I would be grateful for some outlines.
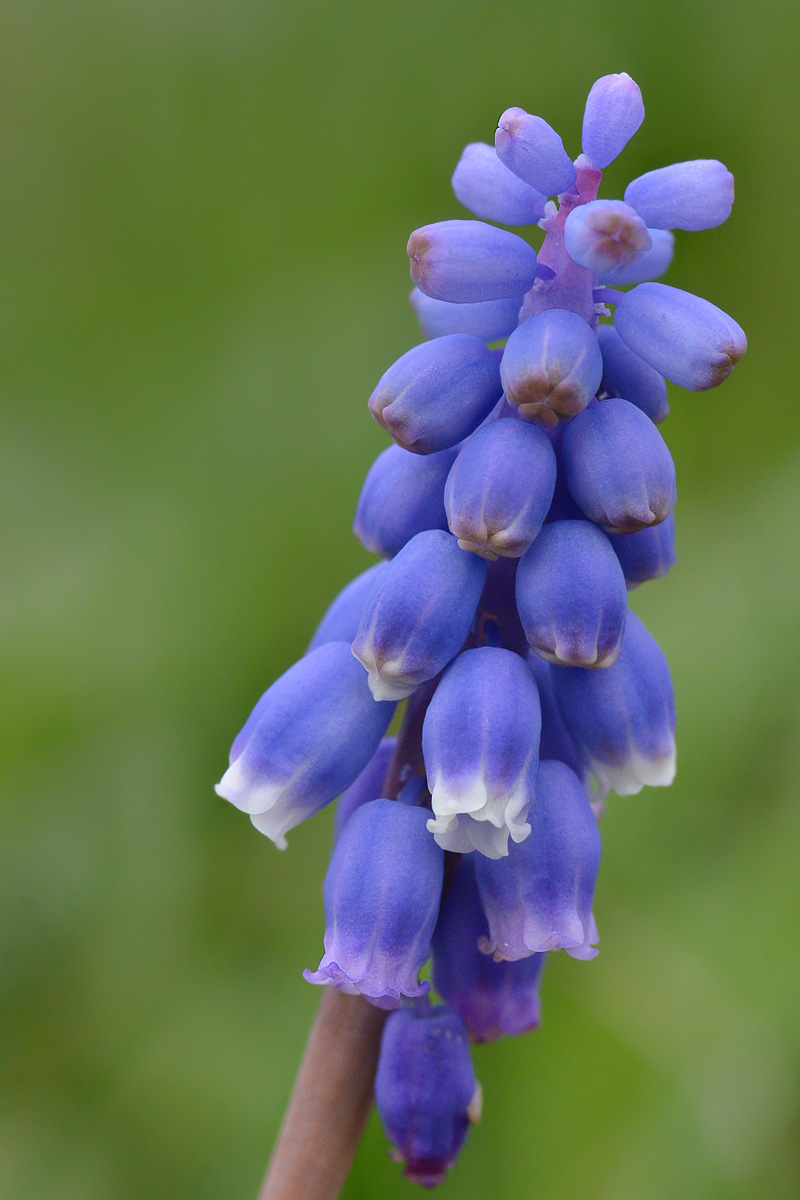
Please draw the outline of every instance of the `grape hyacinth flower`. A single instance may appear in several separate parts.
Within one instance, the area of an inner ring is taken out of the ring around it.
[[[644,106],[638,85],[625,73],[597,79],[585,104],[581,152],[573,160],[549,122],[516,106],[505,109],[492,144],[472,141],[458,160],[451,180],[457,200],[477,218],[444,220],[415,230],[408,240],[413,306],[424,338],[387,369],[369,399],[369,412],[393,440],[370,467],[355,513],[354,533],[378,560],[343,589],[325,613],[305,655],[265,692],[236,738],[218,792],[282,848],[286,832],[340,796],[325,892],[324,956],[309,982],[326,985],[320,1014],[336,1012],[336,1042],[352,1035],[356,1062],[313,1037],[297,1091],[322,1078],[343,1097],[360,1063],[364,1096],[370,1094],[374,1059],[377,1110],[409,1178],[432,1187],[454,1162],[480,1105],[468,1044],[522,1034],[538,1025],[542,969],[548,952],[589,960],[598,953],[593,911],[600,856],[599,818],[607,796],[671,784],[675,773],[675,710],[669,667],[655,639],[627,604],[631,590],[670,571],[675,561],[676,468],[659,428],[669,414],[667,382],[699,392],[723,383],[747,348],[738,322],[709,301],[658,281],[671,265],[677,231],[709,230],[729,217],[733,196],[732,174],[717,160],[701,159],[659,167],[630,182],[622,198],[599,198],[601,178],[644,121]],[[336,1113],[315,1112],[318,1153],[339,1158],[331,1177],[342,1177],[365,1112],[339,1130]],[[433,983],[448,1007],[430,1004],[422,972],[432,952]],[[290,1135],[303,1109],[293,1106],[286,1121]],[[398,701],[404,705],[398,727],[387,734]]]

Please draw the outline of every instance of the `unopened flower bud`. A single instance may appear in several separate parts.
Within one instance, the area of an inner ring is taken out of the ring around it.
[[[519,236],[479,221],[469,220],[450,220],[425,226],[413,232],[408,240],[407,251],[411,264],[411,277],[422,292],[435,299],[458,303],[473,303],[522,296],[531,288],[536,277],[537,257],[532,247]]]
[[[430,985],[419,981],[418,974],[430,954],[430,943],[438,914],[443,878],[444,854],[426,832],[427,813],[423,809],[380,798],[359,807],[349,818],[335,846],[327,872],[324,893],[326,924],[324,942],[325,951],[317,972],[304,971],[307,982],[334,986],[348,994],[360,994],[381,1008],[397,1008],[401,998],[425,995]]]
[[[432,1187],[442,1182],[448,1170],[456,1161],[471,1123],[480,1118],[480,1089],[475,1076],[465,1029],[457,1014],[444,1006],[431,1006],[426,1000],[390,1014],[383,1031],[375,1083],[376,1106],[387,1135],[408,1178],[423,1186]]]
[[[452,334],[467,334],[488,342],[506,338],[516,328],[523,297],[519,296],[470,304],[454,303],[435,299],[414,288],[409,298],[423,333],[429,339],[437,338]]]
[[[575,313],[562,309],[550,309],[531,316],[510,335],[506,346],[500,368],[503,387],[508,401],[518,407],[523,418],[554,426],[558,420],[567,420],[586,407],[598,389],[602,376],[602,358],[596,337],[588,324]]]
[[[375,704],[361,667],[353,659],[347,642],[332,642],[318,647],[296,663],[263,694],[232,746],[229,767],[216,788],[217,793],[251,816],[254,825],[283,849],[286,845],[285,833],[338,796],[358,775],[375,752],[393,716],[394,703]]]
[[[627,608],[626,586],[622,569],[607,537],[594,525],[586,521],[554,521],[544,528],[520,562],[516,578],[516,596],[520,616],[530,647],[541,657],[554,664],[592,668],[609,667],[620,653]]]
[[[564,149],[562,139],[551,126],[540,117],[529,114],[518,106],[506,110],[500,117],[495,138],[495,143],[499,160],[516,175],[545,196],[559,195],[571,187],[577,177],[575,167]]]
[[[582,150],[595,167],[604,168],[618,156],[643,122],[645,112],[640,89],[630,76],[625,72],[603,76],[594,83],[589,93],[584,112],[582,136]]]
[[[471,550],[489,559],[521,556],[540,531],[552,500],[556,476],[555,454],[546,434],[529,423],[513,419],[494,420],[473,433],[462,447],[448,476],[445,491],[445,505],[450,529],[464,549]]]
[[[665,520],[674,506],[676,498],[674,465],[667,446],[657,428],[641,410],[624,399],[610,398],[593,404],[570,423],[565,431],[563,447],[563,465],[569,491],[585,514],[608,533],[630,533]]]
[[[482,559],[459,548],[457,540],[448,533],[436,530],[423,532],[412,538],[388,566],[367,602],[361,624],[353,644],[353,653],[369,673],[369,686],[377,700],[398,699],[410,695],[420,683],[433,678],[455,657],[470,631],[486,576],[486,564]]]
[[[624,399],[643,411],[655,424],[661,423],[669,414],[667,387],[663,377],[630,349],[612,325],[601,325],[597,334],[603,361],[602,389],[607,395]]]
[[[511,847],[508,857],[495,862],[481,857],[475,862],[478,884],[490,931],[481,948],[503,960],[516,961],[529,955],[562,948],[575,957],[586,958],[595,956],[590,942],[596,939],[591,910],[601,851],[599,829],[586,792],[576,776],[564,763],[547,759],[539,764],[536,801],[530,810],[531,836],[520,844]]]
[[[405,449],[418,454],[428,454],[453,446],[475,429],[497,402],[502,391],[497,361],[483,342],[469,335],[455,334],[420,344],[402,355],[382,377],[369,399],[369,409],[376,421]]]
[[[637,211],[648,226],[664,229],[703,230],[719,226],[729,217],[734,199],[734,178],[722,163],[716,160],[693,160],[674,164],[649,172],[632,181],[625,190],[625,201]]]
[[[709,302],[688,292],[659,283],[649,282],[641,284],[625,294],[615,310],[614,325],[619,335],[631,349],[667,379],[689,390],[702,391],[717,386],[726,379],[747,348],[747,340],[741,327],[723,311]]]
[[[652,242],[644,221],[630,206],[619,200],[596,200],[574,208],[567,216],[564,229],[564,239],[567,252],[575,262],[595,272],[604,280],[609,273],[631,267],[651,248]]]
[[[387,558],[394,557],[413,536],[420,532],[431,529],[448,529],[444,500],[445,483],[458,451],[452,448],[425,455],[413,454],[394,444],[380,454],[368,472],[357,506],[353,528],[356,535],[367,550]]]
[[[480,219],[508,225],[534,225],[544,216],[547,197],[527,184],[501,162],[494,146],[478,142],[468,144],[462,154],[452,178],[453,191],[460,202]]]
[[[669,515],[665,521],[654,527],[650,527],[631,534],[609,535],[609,540],[619,560],[629,591],[644,582],[662,577],[676,564],[674,513]]]
[[[530,828],[525,822],[527,810],[533,801],[541,721],[540,705],[535,681],[525,661],[513,652],[495,647],[483,647],[462,652],[440,681],[424,718],[422,743],[434,816],[427,826],[444,849],[464,853],[475,849],[492,858],[507,855],[509,834],[514,841],[526,839]]]

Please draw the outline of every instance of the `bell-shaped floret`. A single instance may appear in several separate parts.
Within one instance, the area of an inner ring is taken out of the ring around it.
[[[329,642],[342,641],[352,642],[358,629],[366,602],[373,585],[383,571],[386,564],[381,562],[370,567],[348,583],[331,604],[322,619],[309,645],[308,650],[313,650]]]
[[[532,247],[519,236],[479,221],[469,220],[449,220],[424,226],[412,233],[407,244],[412,279],[422,292],[435,299],[457,303],[475,303],[524,295],[532,286],[537,274],[537,256]]]
[[[488,938],[489,929],[476,882],[474,855],[461,855],[445,893],[433,939],[433,983],[442,998],[462,1018],[471,1042],[482,1043],[493,1041],[504,1035],[518,1035],[537,1027],[540,1019],[539,991],[542,971],[546,958],[545,954],[531,955],[515,962],[497,961],[480,951],[478,943]]]
[[[734,198],[734,177],[722,163],[716,160],[693,160],[674,164],[649,172],[630,182],[625,192],[625,201],[637,211],[648,226],[661,229],[704,230],[718,226],[729,218]]]
[[[471,1122],[480,1119],[481,1093],[474,1073],[466,1032],[458,1014],[443,1006],[431,1006],[426,1000],[390,1014],[383,1030],[375,1082],[376,1106],[387,1136],[395,1148],[396,1156],[404,1165],[404,1174],[415,1183],[429,1188],[441,1183],[459,1155]]]
[[[499,160],[516,175],[545,196],[558,195],[570,188],[577,178],[576,168],[565,151],[561,137],[540,117],[529,114],[517,106],[506,110],[500,117],[495,137],[495,144]]]
[[[539,532],[551,504],[556,476],[555,453],[546,435],[531,424],[511,418],[496,420],[478,429],[464,444],[447,478],[444,499],[450,530],[458,538],[460,546],[491,560],[501,557],[520,557]]]
[[[511,847],[508,857],[495,862],[481,857],[476,862],[477,879],[490,934],[481,944],[483,950],[501,960],[517,961],[531,954],[564,948],[574,957],[593,958],[592,941],[597,940],[591,910],[601,851],[599,828],[585,791],[576,775],[562,762],[544,759],[539,766],[536,801],[530,812],[531,835],[523,843]]]
[[[453,334],[420,344],[404,354],[384,374],[370,397],[369,408],[375,420],[405,449],[418,454],[428,454],[453,446],[474,430],[496,404],[502,391],[497,361],[485,344],[479,339],[465,334]]]
[[[324,939],[325,952],[316,972],[304,971],[307,982],[334,986],[348,994],[359,994],[380,1007],[396,1009],[402,997],[424,996],[430,985],[419,981],[418,974],[429,956],[431,939],[438,914],[443,880],[444,854],[426,831],[427,810],[380,798],[356,808],[345,825],[334,848],[325,881],[324,898],[326,923]]]
[[[523,300],[522,296],[486,301],[473,304],[462,304],[433,299],[414,287],[409,298],[424,335],[431,339],[453,334],[467,334],[488,342],[506,338],[518,324],[519,313]]]
[[[645,113],[641,92],[638,86],[627,73],[605,75],[597,80],[589,92],[584,113],[582,135],[582,151],[595,167],[604,168],[618,156],[643,122]]]
[[[621,795],[636,794],[644,785],[669,786],[675,775],[675,723],[673,690],[668,665],[658,645],[635,614],[628,612],[621,656],[613,666],[604,671],[589,671],[578,668],[555,668],[552,675],[556,697],[566,725],[584,762],[597,780],[602,796],[612,789]]]
[[[434,816],[427,826],[444,849],[464,853],[475,849],[493,858],[507,855],[509,835],[515,842],[527,838],[530,828],[524,821],[534,796],[541,718],[538,694],[532,673],[523,659],[509,650],[487,646],[462,652],[440,681],[424,718],[422,743]]]
[[[394,703],[375,704],[361,666],[353,660],[348,642],[331,642],[314,649],[279,678],[260,699],[232,746],[229,767],[216,788],[217,793],[251,816],[254,825],[283,849],[286,845],[285,833],[335,798],[353,782],[375,752],[393,716]]]
[[[384,796],[384,786],[390,763],[397,744],[397,738],[393,736],[383,738],[376,751],[368,763],[353,782],[340,797],[336,806],[333,838],[337,839],[349,818],[362,805]]]
[[[610,398],[593,404],[570,423],[565,432],[563,447],[563,465],[569,491],[585,514],[608,533],[632,533],[665,520],[674,506],[676,498],[674,465],[667,446],[655,425],[641,410],[624,399]]]
[[[486,576],[486,564],[482,559],[461,549],[453,535],[437,530],[416,534],[388,565],[367,602],[361,624],[353,644],[353,653],[369,673],[369,687],[377,700],[398,699],[410,695],[420,683],[433,678],[455,657],[470,631]]]
[[[479,142],[468,144],[462,154],[452,178],[452,186],[457,199],[476,216],[485,220],[510,225],[535,225],[545,214],[547,197],[524,182],[500,161],[494,146]]]
[[[674,513],[670,515],[663,523],[632,534],[618,535],[609,535],[609,540],[620,562],[628,589],[632,589],[644,582],[662,577],[676,564]]]
[[[367,550],[387,558],[394,557],[413,536],[425,530],[448,528],[444,499],[445,483],[458,451],[452,448],[426,455],[412,454],[397,445],[392,445],[380,454],[368,472],[357,506],[353,529],[356,535]]]
[[[602,376],[602,358],[595,335],[589,325],[575,313],[562,309],[549,309],[531,316],[512,333],[507,342],[500,367],[502,384],[508,401],[518,407],[522,417],[552,426],[559,420],[568,420],[587,406],[599,387]]]
[[[554,664],[592,668],[606,668],[616,660],[620,652],[627,608],[626,586],[622,568],[606,536],[589,521],[554,521],[545,527],[520,562],[516,578],[517,605],[529,645],[541,657]]]
[[[709,302],[686,291],[655,282],[647,282],[635,287],[622,298],[615,311],[614,325],[619,335],[631,349],[667,379],[689,390],[702,391],[717,386],[726,379],[747,348],[747,340],[741,327],[723,311]]]
[[[643,411],[655,424],[661,423],[669,414],[669,407],[666,383],[662,376],[631,350],[620,337],[613,325],[601,325],[597,334],[603,360],[602,391],[607,395],[624,399]]]
[[[595,200],[574,208],[567,216],[564,228],[564,242],[568,255],[577,263],[595,272],[602,278],[614,271],[631,267],[651,248],[652,242],[644,221],[629,205],[617,200]]]
[[[660,278],[670,266],[674,253],[675,235],[669,231],[652,228],[648,228],[647,232],[651,243],[650,248],[630,264],[603,272],[601,279],[603,283],[614,286],[631,285]]]

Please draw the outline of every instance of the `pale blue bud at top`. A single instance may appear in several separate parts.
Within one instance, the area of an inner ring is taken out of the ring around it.
[[[370,567],[348,583],[331,604],[322,619],[308,647],[309,652],[328,642],[341,641],[352,642],[358,629],[366,602],[373,584],[383,571],[386,564],[381,562]]]
[[[531,835],[526,841],[511,847],[508,857],[495,862],[480,856],[475,864],[478,884],[490,934],[481,944],[483,950],[501,960],[517,961],[531,954],[564,948],[574,957],[591,958],[596,953],[590,944],[597,938],[591,914],[595,883],[601,856],[600,836],[596,818],[581,782],[564,763],[546,759],[539,764],[536,801],[530,812]]]
[[[427,454],[453,446],[471,432],[488,414],[499,398],[502,391],[497,361],[485,344],[479,339],[465,334],[453,334],[420,344],[402,355],[384,374],[370,397],[369,408],[376,421],[405,449],[418,454]]]
[[[496,961],[479,950],[478,943],[488,938],[489,929],[477,886],[474,855],[461,855],[444,895],[432,943],[434,986],[446,1003],[461,1016],[471,1042],[479,1043],[494,1041],[504,1035],[518,1035],[538,1027],[540,1018],[539,988],[546,954],[531,955],[515,962]]]
[[[665,273],[672,261],[675,241],[674,234],[667,230],[648,228],[647,232],[651,242],[650,248],[627,266],[620,266],[602,273],[601,282],[613,286],[631,285],[657,279]]]
[[[518,324],[519,313],[523,300],[522,296],[486,301],[473,304],[453,303],[431,298],[415,287],[410,294],[410,302],[416,314],[422,331],[427,338],[437,338],[451,334],[468,334],[487,342],[506,338]]]
[[[619,200],[595,200],[574,208],[567,216],[564,228],[564,241],[567,252],[575,262],[597,273],[603,278],[610,272],[631,267],[652,247],[651,237],[643,220],[630,206]]]
[[[555,668],[552,676],[556,697],[567,727],[583,760],[596,779],[603,797],[612,789],[621,795],[638,793],[644,785],[669,786],[675,775],[675,723],[673,690],[668,665],[658,645],[634,613],[628,613],[621,655],[616,663],[605,671],[588,671],[577,668]]]
[[[353,653],[369,673],[369,687],[377,700],[398,699],[410,695],[420,683],[433,678],[455,657],[470,631],[486,576],[486,564],[481,558],[460,549],[455,538],[442,531],[427,531],[414,536],[390,563],[367,601],[361,624],[353,644]]]
[[[356,535],[367,550],[387,558],[394,557],[413,536],[427,529],[447,529],[447,521],[444,502],[445,483],[458,451],[452,448],[426,455],[413,454],[396,445],[392,445],[380,454],[368,472],[357,506],[353,529]]]
[[[573,740],[566,727],[555,697],[552,676],[557,668],[547,662],[537,654],[529,652],[527,658],[528,664],[535,678],[540,699],[542,722],[540,742],[540,760],[555,759],[564,763],[578,776],[583,784],[586,780],[586,768],[579,756]]]
[[[654,527],[650,527],[631,534],[609,535],[609,540],[622,568],[628,589],[632,589],[644,582],[663,577],[676,563],[674,514],[669,515],[665,521]]]
[[[551,426],[560,420],[568,420],[587,406],[599,387],[602,375],[602,358],[595,335],[589,325],[575,313],[561,309],[549,309],[529,317],[509,337],[501,363],[501,378],[507,400],[518,407],[523,418]]]
[[[723,223],[730,215],[734,198],[734,177],[722,163],[716,160],[691,160],[651,171],[632,181],[625,190],[625,201],[636,209],[647,225],[655,228],[697,231],[713,228]]]
[[[519,613],[530,647],[550,663],[589,668],[606,668],[616,661],[621,649],[627,606],[626,586],[622,568],[606,536],[589,521],[554,521],[544,528],[520,562],[516,578],[516,596]]]
[[[551,504],[556,477],[556,457],[547,436],[533,425],[514,419],[499,419],[479,428],[463,446],[448,476],[445,491],[445,504],[450,530],[459,540],[459,545],[488,559],[521,556],[539,532]]]
[[[534,225],[544,216],[547,197],[527,184],[501,162],[494,146],[478,142],[468,144],[462,154],[452,178],[452,186],[458,201],[480,218],[509,225]]]
[[[397,742],[397,737],[384,737],[370,760],[357,777],[341,796],[336,805],[334,828],[334,838],[337,839],[349,818],[357,808],[384,795],[384,786],[389,767]]]
[[[588,96],[584,113],[582,135],[582,150],[595,167],[604,168],[618,156],[643,122],[645,113],[641,92],[638,86],[628,74],[624,73],[603,76],[593,84]]]
[[[459,303],[473,303],[522,296],[531,288],[536,277],[537,259],[535,251],[519,236],[479,221],[467,220],[450,220],[423,226],[411,234],[407,247],[413,281],[426,295],[440,300]]]
[[[656,424],[661,423],[669,414],[667,387],[663,377],[630,349],[612,325],[603,325],[598,328],[597,336],[603,360],[602,390],[609,396],[623,398],[640,409]]]
[[[623,399],[612,397],[592,405],[569,424],[564,435],[563,462],[566,480],[571,494],[586,515],[608,533],[630,533],[665,520],[676,502],[675,468],[668,448],[656,426],[640,409]]]
[[[374,702],[361,667],[356,663],[346,642],[331,642],[312,650],[276,681],[260,699],[231,749],[231,764],[214,790],[241,810],[250,814],[254,825],[283,849],[286,845],[285,833],[338,796],[359,774],[375,752],[391,720],[395,704]]]
[[[430,944],[439,909],[445,856],[426,831],[427,810],[380,798],[358,807],[348,820],[334,848],[325,881],[324,898],[326,923],[324,939],[325,952],[316,972],[304,971],[307,982],[334,986],[347,994],[359,994],[380,1007],[397,1008],[401,998],[423,996],[431,985],[419,981],[418,974],[430,955]]]
[[[577,175],[575,167],[564,149],[562,139],[542,118],[529,114],[519,107],[513,107],[506,110],[500,117],[495,138],[495,143],[499,160],[516,175],[542,194],[549,196],[562,194],[576,181]]]
[[[620,336],[630,348],[667,379],[689,390],[700,391],[717,386],[726,379],[747,348],[747,339],[741,327],[723,311],[709,302],[686,291],[655,282],[641,284],[625,294],[615,310],[614,324]]]
[[[431,1006],[425,1000],[391,1014],[383,1029],[375,1083],[375,1102],[384,1128],[409,1179],[423,1186],[432,1187],[442,1182],[448,1169],[455,1163],[471,1123],[480,1117],[480,1089],[475,1076],[465,1029],[457,1014],[444,1006]]]
[[[524,821],[534,796],[541,718],[538,694],[533,676],[525,661],[513,652],[497,647],[486,646],[461,653],[439,683],[424,718],[422,744],[434,817],[427,826],[444,849],[464,853],[475,849],[494,859],[508,854],[509,834],[514,841],[526,839],[530,828]]]

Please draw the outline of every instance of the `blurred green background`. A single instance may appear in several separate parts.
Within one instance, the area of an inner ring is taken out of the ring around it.
[[[476,1051],[486,1110],[443,1194],[465,1200],[701,1200],[796,1197],[800,1184],[797,1142],[800,697],[798,690],[800,411],[797,401],[798,10],[787,2],[493,4],[483,0],[334,5],[302,0],[4,0],[0,60],[3,220],[0,284],[2,563],[2,1043],[5,1085],[0,1106],[0,1195],[18,1200],[238,1200],[256,1192],[318,997],[299,975],[321,952],[321,897],[331,813],[295,831],[283,856],[213,793],[231,738],[260,691],[298,656],[329,599],[369,560],[348,531],[361,479],[385,441],[364,404],[381,371],[418,338],[409,308],[405,238],[418,224],[461,214],[448,183],[463,143],[490,139],[498,113],[515,103],[551,119],[577,154],[583,98],[597,75],[627,69],[644,88],[646,126],[607,174],[606,196],[639,172],[683,158],[721,157],[737,176],[737,205],[726,227],[682,236],[668,282],[696,291],[730,311],[750,334],[750,354],[719,393],[675,393],[665,432],[679,468],[679,568],[633,598],[672,662],[679,712],[679,775],[673,788],[610,803],[597,908],[603,952],[593,965],[554,955],[545,976],[543,1028],[534,1035]],[[410,1197],[373,1119],[344,1196]]]

